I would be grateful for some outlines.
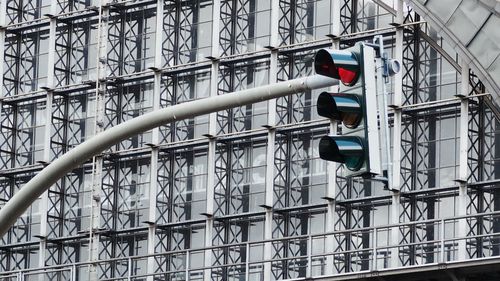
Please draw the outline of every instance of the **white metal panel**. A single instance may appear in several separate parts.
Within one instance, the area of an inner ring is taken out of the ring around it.
[[[473,39],[476,34],[481,28],[484,23],[488,18],[490,12],[483,7],[484,6],[478,5],[473,1],[463,1],[453,14],[446,24],[448,28],[452,31],[463,44],[466,45]]]
[[[375,67],[375,53],[372,47],[364,47],[363,52],[365,66],[364,66],[365,92],[366,92],[365,99],[367,123],[367,128],[366,128],[370,147],[368,151],[370,164],[369,167],[369,172],[373,174],[381,174],[382,170],[380,156],[377,118],[367,118],[370,116],[369,112],[377,112],[377,107],[376,96],[370,93],[376,93],[377,89],[375,81],[375,75],[374,71]]]
[[[500,11],[500,1],[496,0],[479,0],[479,3],[487,7],[489,10],[494,11],[497,13],[499,13]]]
[[[429,9],[428,10],[440,15],[440,20],[444,23],[448,21],[451,17],[456,9],[460,6],[460,1],[454,0],[430,0],[425,3],[425,7]]]
[[[500,54],[496,59],[490,66],[487,70],[489,73],[495,80],[498,86],[499,84],[500,86]],[[499,94],[497,93],[492,93],[495,98],[500,99]],[[498,102],[497,100],[497,104],[499,104]]]
[[[500,26],[500,19],[496,17],[490,17],[489,19],[470,44],[469,48],[475,56],[479,63],[485,67],[485,68],[489,68],[500,54],[500,32],[497,31]],[[499,83],[500,77],[492,76]]]

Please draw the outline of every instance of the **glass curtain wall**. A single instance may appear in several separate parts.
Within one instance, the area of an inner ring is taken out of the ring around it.
[[[402,88],[392,82],[388,85],[389,103],[396,101],[399,92],[402,103],[390,111],[390,132],[401,132],[400,143],[391,142],[391,150],[400,152],[400,193],[396,194],[378,181],[346,177],[342,167],[330,165],[319,158],[318,144],[321,137],[341,128],[318,116],[315,106],[320,89],[166,124],[118,143],[60,179],[26,211],[0,241],[0,280],[9,280],[22,275],[27,280],[180,280],[281,280],[376,270],[386,268],[498,256],[500,252],[499,234],[500,122],[485,102],[487,90],[472,72],[460,73],[458,56],[449,45],[408,6],[403,7],[405,26],[393,27],[398,1],[352,0],[287,0],[77,1],[69,0],[37,1],[5,0],[5,21],[0,31],[2,74],[0,100],[0,207],[47,164],[101,131],[151,111],[192,101],[314,74],[313,60],[316,50],[334,46],[345,48],[359,42],[368,42],[381,33],[389,56],[402,49]],[[462,81],[468,81],[468,93],[461,92]],[[461,166],[466,165],[467,177],[461,178]],[[467,151],[466,161],[461,158],[461,151]]]

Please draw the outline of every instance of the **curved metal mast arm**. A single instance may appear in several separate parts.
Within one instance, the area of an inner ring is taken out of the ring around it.
[[[6,204],[0,211],[0,237],[2,237],[15,222],[38,197],[66,174],[79,166],[92,157],[100,153],[111,146],[127,138],[168,123],[197,116],[276,98],[309,90],[331,86],[337,84],[338,80],[328,78],[324,76],[315,75],[309,77],[301,78],[226,94],[179,104],[142,115],[111,128],[80,144],[54,161],[42,170],[19,190]]]

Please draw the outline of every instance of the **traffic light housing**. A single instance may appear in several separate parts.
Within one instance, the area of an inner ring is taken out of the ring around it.
[[[314,63],[316,73],[340,80],[338,93],[324,92],[319,95],[317,102],[318,115],[342,122],[342,135],[328,136],[322,137],[319,144],[319,154],[322,159],[345,164],[347,176],[365,176],[381,174],[380,148],[379,143],[375,67],[375,52],[373,48],[362,43],[359,43],[349,49],[341,50],[335,50],[323,49],[317,52]]]

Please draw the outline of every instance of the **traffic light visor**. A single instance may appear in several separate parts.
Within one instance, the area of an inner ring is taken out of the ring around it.
[[[334,93],[324,92],[319,95],[317,102],[317,110],[319,115],[321,116],[340,121],[348,128],[355,128],[359,125],[362,118],[362,113],[361,104],[358,96],[354,95],[349,95],[338,93]]]
[[[321,49],[316,53],[315,58],[315,69],[316,73],[322,75],[341,80],[342,83],[347,86],[351,86],[355,84],[359,76],[360,70],[358,59],[357,59],[355,54],[352,52],[344,50],[337,50]]]
[[[319,148],[319,154],[321,159],[340,163],[344,163],[349,170],[354,171],[358,171],[362,166],[365,158],[364,147],[362,140],[358,137],[346,136],[325,136],[320,139]]]

